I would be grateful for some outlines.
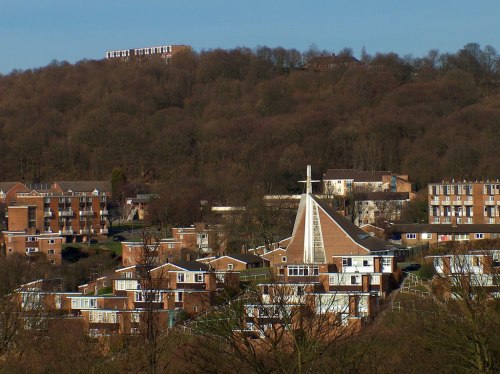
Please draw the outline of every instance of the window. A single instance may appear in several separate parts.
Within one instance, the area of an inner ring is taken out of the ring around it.
[[[383,257],[382,260],[382,266],[391,266],[391,258],[385,257]]]
[[[175,302],[183,302],[183,293],[181,292],[176,292],[175,295]]]
[[[269,287],[268,285],[264,285],[263,288],[263,293],[264,295],[268,295],[269,293]]]
[[[232,263],[229,263],[227,266],[227,270],[231,270],[229,271],[233,270],[234,266]]]
[[[53,249],[48,249],[48,255],[54,255],[55,254],[55,250]]]
[[[304,295],[304,287],[302,286],[298,286],[297,289],[297,295],[300,296]]]
[[[363,266],[370,266],[370,264],[368,260],[363,260]]]
[[[359,281],[359,276],[351,276],[351,284],[354,285],[361,283]]]
[[[48,242],[50,244],[55,244],[55,240],[53,239],[49,239]]]
[[[416,239],[417,236],[416,233],[410,233],[406,234],[406,239]]]
[[[198,283],[203,283],[204,279],[203,273],[196,273],[195,276],[195,282]]]
[[[51,264],[55,264],[55,260],[54,259],[50,259],[49,262]]]
[[[484,239],[484,234],[482,233],[478,233],[474,234],[474,239]]]
[[[286,256],[282,256],[282,262],[287,262],[287,257]]]
[[[179,283],[183,283],[185,280],[185,274],[183,273],[177,273],[177,282]]]
[[[432,239],[432,234],[430,233],[422,233],[421,236],[422,239]]]
[[[345,266],[352,266],[352,258],[342,258],[342,265]]]

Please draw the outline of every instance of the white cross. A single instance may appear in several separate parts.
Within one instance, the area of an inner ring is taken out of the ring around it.
[[[304,181],[298,181],[301,183],[306,183],[306,192],[307,194],[311,194],[312,192],[312,183],[316,183],[321,181],[319,180],[311,180],[311,165],[307,165],[307,173],[306,180]]]

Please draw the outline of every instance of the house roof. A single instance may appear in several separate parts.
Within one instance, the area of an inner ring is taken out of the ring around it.
[[[112,188],[111,187],[111,183],[108,181],[58,181],[53,183],[56,185],[63,191],[66,192],[70,191],[75,192],[92,192],[96,189],[101,192],[111,192]]]
[[[355,200],[358,201],[404,201],[409,200],[409,192],[402,192],[380,191],[375,192],[360,192],[355,194]]]
[[[261,263],[262,261],[261,257],[251,254],[246,254],[248,253],[243,254],[239,253],[240,254],[231,254],[224,256],[227,257],[233,258],[241,262],[248,263]]]
[[[328,169],[323,176],[323,180],[336,180],[351,179],[357,182],[381,182],[384,175],[389,175],[392,173],[389,171],[360,171],[353,169]]]
[[[444,234],[461,233],[500,233],[500,224],[463,224],[459,225],[445,224],[393,224],[386,230],[391,233],[440,233]]]
[[[351,240],[370,251],[379,251],[386,250],[394,245],[375,237],[373,237],[355,225],[353,223],[337,212],[333,211],[326,203],[320,200],[315,195],[310,195],[313,199],[325,212],[346,234]]]
[[[205,264],[198,261],[175,261],[171,263],[171,264],[177,267],[190,271],[209,271],[209,267]]]
[[[0,191],[2,191],[5,193],[6,193],[11,190],[11,189],[19,184],[23,184],[19,182],[0,182]]]

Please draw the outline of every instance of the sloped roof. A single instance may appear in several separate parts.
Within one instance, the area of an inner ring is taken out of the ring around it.
[[[351,179],[357,182],[381,182],[384,175],[391,175],[391,171],[360,171],[353,169],[328,169],[323,176],[323,180],[336,180]]]
[[[189,271],[208,271],[209,267],[205,264],[198,261],[175,261],[170,264]]]
[[[111,181],[59,181],[53,183],[58,186],[65,192],[71,191],[74,192],[92,192],[96,189],[101,192],[111,192],[112,188],[111,187]]]
[[[0,191],[3,191],[4,193],[8,193],[7,192],[21,182],[0,182]]]
[[[389,247],[393,247],[393,245],[385,241],[375,237],[373,237],[364,231],[340,214],[334,211],[325,203],[320,200],[315,196],[311,195],[313,199],[325,212],[336,224],[340,226],[343,231],[355,242],[370,251],[379,251],[388,249]]]
[[[235,259],[242,262],[247,263],[261,263],[262,261],[261,257],[251,254],[244,254],[240,253],[238,254],[230,254],[225,256],[228,257],[233,258]]]

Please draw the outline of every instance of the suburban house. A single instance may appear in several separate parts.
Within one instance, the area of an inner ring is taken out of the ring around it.
[[[206,256],[213,255],[220,255],[224,253],[227,247],[227,233],[222,225],[211,225],[201,222],[200,222],[188,227],[180,227],[172,228],[172,237],[177,241],[182,242],[181,247],[192,249],[198,251],[202,255]]]
[[[159,265],[165,262],[170,262],[183,260],[188,261],[195,260],[198,256],[198,252],[193,249],[185,247],[184,243],[174,238],[165,238],[167,239],[151,240],[146,243],[143,241],[130,242],[126,241],[121,242],[122,248],[122,266],[126,267],[138,264],[144,261],[144,249],[148,248],[148,256],[152,256],[155,257],[155,263]]]
[[[496,239],[500,238],[500,224],[469,224],[465,225],[449,224],[391,224],[387,229],[389,239],[392,243],[396,243],[411,247],[425,244],[434,245],[445,242],[460,241],[466,241],[488,239]]]
[[[392,173],[389,171],[361,171],[353,169],[329,169],[324,173],[322,182],[323,188],[323,193],[327,195],[334,195],[347,197],[351,194],[357,192],[377,192],[381,191],[400,192],[405,192],[410,193],[412,190],[412,185],[408,178],[408,175],[401,175]]]
[[[455,181],[429,184],[428,189],[429,215],[429,223],[432,224],[500,224],[500,181],[494,182],[485,181],[477,182],[468,181],[458,182]]]
[[[230,254],[218,257],[217,257],[208,261],[208,265],[217,272],[218,271],[240,271],[248,269],[257,268],[263,267],[267,265],[267,261],[262,257],[257,256],[252,254]]]
[[[446,297],[462,297],[461,292],[467,292],[471,288],[480,288],[490,293],[494,292],[496,293],[500,292],[500,250],[473,250],[462,253],[456,253],[427,256],[426,261],[432,264],[437,275],[434,279],[435,284],[441,286],[435,287]]]

